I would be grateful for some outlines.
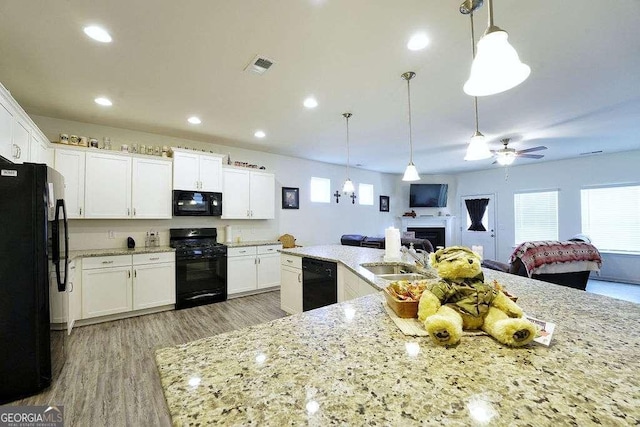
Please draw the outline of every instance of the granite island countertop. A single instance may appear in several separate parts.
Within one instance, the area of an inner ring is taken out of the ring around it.
[[[379,295],[372,295],[181,345],[158,350],[156,358],[167,403],[175,425],[215,424],[232,425],[320,425],[335,424],[358,425],[537,425],[637,425],[640,421],[640,338],[640,305],[496,271],[485,271],[487,279],[497,279],[519,298],[518,303],[528,314],[557,324],[550,348],[535,344],[516,349],[505,347],[486,335],[465,335],[458,346],[447,348],[434,345],[428,337],[404,336],[387,315]],[[353,270],[357,261],[375,262],[374,258],[385,251],[363,248],[342,249],[323,247],[309,247],[284,250],[341,262]]]

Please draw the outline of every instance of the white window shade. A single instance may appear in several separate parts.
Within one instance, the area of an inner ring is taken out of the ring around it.
[[[558,191],[547,191],[545,192],[538,192],[518,193],[514,194],[515,228],[515,243],[518,244],[528,241],[551,240],[558,240]]]
[[[359,202],[360,205],[374,205],[374,189],[373,185],[360,183],[358,186]]]
[[[310,184],[310,198],[311,202],[324,203],[330,203],[330,198],[331,190],[330,192],[331,183],[330,179],[316,177],[312,177]]]
[[[599,250],[603,250],[640,253],[640,185],[623,186],[585,189],[581,190],[582,233],[587,235]]]

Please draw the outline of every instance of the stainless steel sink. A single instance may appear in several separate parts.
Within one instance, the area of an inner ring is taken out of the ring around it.
[[[421,274],[415,273],[405,273],[403,274],[380,274],[375,276],[379,278],[390,281],[398,281],[403,280],[410,281],[419,280],[427,278],[427,276]]]
[[[411,267],[401,264],[384,264],[380,265],[370,264],[361,264],[361,266],[377,276],[384,275],[396,275],[401,274],[412,273]]]

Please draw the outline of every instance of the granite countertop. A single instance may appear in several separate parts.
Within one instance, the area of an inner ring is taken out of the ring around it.
[[[158,350],[156,358],[167,403],[175,425],[215,424],[232,425],[320,425],[335,424],[358,425],[553,425],[638,425],[640,419],[640,337],[640,305],[500,272],[485,270],[486,279],[498,279],[509,292],[518,296],[518,303],[528,314],[557,324],[550,348],[535,344],[516,349],[503,346],[486,335],[464,335],[459,345],[449,348],[437,346],[427,337],[404,336],[387,315],[380,295],[376,294],[181,345]],[[364,248],[308,247],[282,251],[342,262],[353,270],[357,261],[371,262],[384,251]]]
[[[72,260],[76,258],[95,257],[107,256],[128,255],[165,252],[175,252],[174,248],[167,246],[160,246],[156,247],[137,247],[134,249],[123,248],[105,249],[97,249],[75,250],[69,251],[69,259]]]
[[[277,245],[281,245],[282,243],[281,242],[276,240],[274,241],[270,240],[264,241],[265,240],[262,240],[258,241],[250,241],[232,242],[228,242],[224,243],[227,247],[232,248],[239,247],[256,246]]]

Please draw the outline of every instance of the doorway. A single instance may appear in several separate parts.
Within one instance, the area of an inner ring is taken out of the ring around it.
[[[483,259],[496,259],[496,229],[495,224],[496,220],[495,199],[495,194],[476,195],[462,196],[460,209],[461,215],[461,245],[471,248],[475,245]]]

